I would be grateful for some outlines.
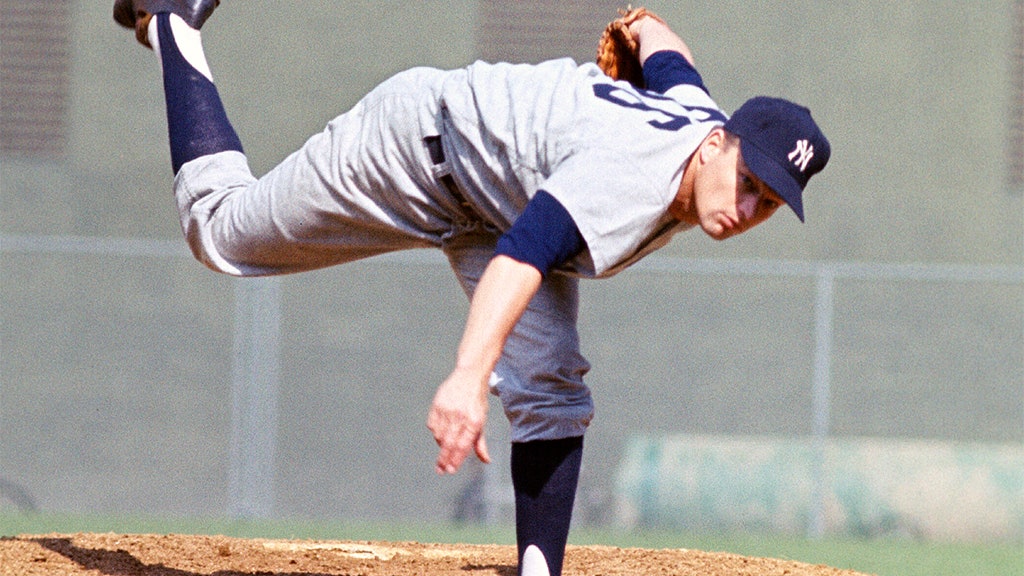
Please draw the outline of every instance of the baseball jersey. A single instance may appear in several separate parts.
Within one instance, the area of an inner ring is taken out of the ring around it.
[[[675,86],[661,94],[639,90],[625,82],[612,82],[594,64],[579,65],[567,58],[534,65],[492,64],[480,62],[449,74],[440,93],[447,136],[456,153],[450,163],[466,197],[481,217],[505,231],[540,188],[548,192],[569,212],[588,248],[565,266],[564,271],[586,277],[609,277],[667,243],[675,233],[689,227],[673,219],[667,211],[678,190],[689,157],[709,131],[727,119],[707,93],[699,87],[686,84]]]

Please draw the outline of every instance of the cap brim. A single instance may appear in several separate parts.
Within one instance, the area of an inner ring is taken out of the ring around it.
[[[798,183],[791,177],[786,169],[778,164],[741,136],[741,150],[745,164],[756,176],[766,184],[779,196],[784,200],[802,222],[804,222],[804,213],[802,203],[802,191]]]

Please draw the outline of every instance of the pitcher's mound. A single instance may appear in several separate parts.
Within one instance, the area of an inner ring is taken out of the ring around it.
[[[431,544],[404,542],[317,541],[243,539],[214,536],[87,534],[61,535],[22,535],[0,539],[0,574],[24,576],[45,575],[86,576],[105,575],[128,576],[381,576],[516,576],[516,554],[514,546]],[[654,550],[597,546],[569,546],[563,576],[663,575],[668,576],[865,576],[856,572],[789,561],[689,550]]]

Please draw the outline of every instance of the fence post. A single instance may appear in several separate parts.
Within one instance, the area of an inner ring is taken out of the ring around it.
[[[832,343],[834,306],[833,295],[836,271],[834,266],[825,264],[819,267],[817,274],[817,283],[815,313],[815,339],[814,376],[812,394],[812,429],[813,445],[812,482],[813,492],[809,515],[807,537],[813,539],[822,538],[825,530],[825,506],[827,475],[826,466],[826,450],[830,426],[830,403],[831,399],[830,380],[831,348]]]
[[[235,286],[234,349],[231,398],[232,403],[229,475],[229,494],[228,515],[234,518],[268,517],[272,512],[274,496],[273,483],[277,428],[279,358],[280,294],[278,278],[237,280]]]

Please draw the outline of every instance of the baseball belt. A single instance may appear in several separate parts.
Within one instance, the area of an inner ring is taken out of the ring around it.
[[[448,191],[458,204],[464,215],[475,220],[475,212],[472,206],[459,189],[451,173],[451,165],[447,163],[440,135],[424,137],[424,141],[431,159],[434,165],[434,172],[440,182]]]

